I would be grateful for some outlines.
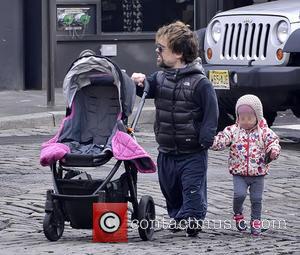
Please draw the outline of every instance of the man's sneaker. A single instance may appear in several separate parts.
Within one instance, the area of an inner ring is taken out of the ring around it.
[[[251,234],[254,236],[260,236],[262,228],[261,230],[261,221],[257,219],[254,220],[252,220],[251,223]]]
[[[244,217],[243,214],[237,214],[236,216],[235,214],[233,218],[236,222],[236,227],[239,231],[243,232],[241,231],[246,231],[247,229],[247,225],[245,219],[244,221]]]
[[[190,217],[187,220],[186,232],[186,236],[189,237],[196,237],[201,230],[202,232],[202,224],[203,224],[202,220],[198,220],[194,218]]]
[[[182,227],[181,221],[176,220],[172,219],[169,225],[169,229],[172,233],[176,233],[183,230],[184,229],[186,228],[183,225]]]

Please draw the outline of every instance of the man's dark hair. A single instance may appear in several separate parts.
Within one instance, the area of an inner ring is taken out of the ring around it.
[[[195,34],[190,30],[189,26],[180,21],[175,22],[170,24],[162,27],[157,31],[156,36],[156,42],[160,37],[165,37],[168,42],[168,47],[175,53],[183,55],[182,60],[186,63],[190,63],[194,61],[198,57],[199,47],[198,40]]]

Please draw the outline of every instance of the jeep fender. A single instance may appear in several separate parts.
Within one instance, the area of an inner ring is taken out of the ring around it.
[[[292,53],[295,52],[300,52],[300,29],[297,29],[290,35],[283,49],[284,52]]]
[[[198,38],[199,46],[199,55],[202,60],[202,63],[206,63],[205,57],[204,42],[205,38],[206,28],[202,28],[196,31],[195,32]]]

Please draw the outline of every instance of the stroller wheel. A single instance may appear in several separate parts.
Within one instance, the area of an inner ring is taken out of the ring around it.
[[[64,229],[64,219],[60,216],[54,213],[55,212],[49,212],[51,213],[46,213],[44,218],[43,225],[43,230],[45,235],[48,240],[52,241],[56,241],[60,239],[63,233]]]
[[[152,239],[154,232],[155,209],[155,205],[152,197],[150,196],[142,196],[139,203],[138,208],[138,212],[139,224],[138,228],[139,234],[142,240],[147,241]]]

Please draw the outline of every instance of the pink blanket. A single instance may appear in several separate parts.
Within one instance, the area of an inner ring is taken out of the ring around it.
[[[118,130],[112,139],[112,151],[115,158],[119,160],[130,161],[134,164],[138,171],[142,173],[152,173],[156,171],[156,165],[152,160],[149,154],[136,142],[135,139],[126,133]],[[62,130],[64,121],[69,117],[64,119],[60,128],[56,135],[48,141],[42,144],[42,147],[40,157],[40,164],[43,166],[48,166],[54,163],[59,160],[62,160],[65,155],[70,152],[70,148],[66,145],[58,142],[58,138]]]
[[[65,154],[70,153],[70,149],[67,145],[60,143],[44,143],[42,146],[42,148],[40,158],[40,164],[43,166],[48,166],[56,162],[57,161],[62,159],[65,155]]]
[[[114,157],[119,160],[128,160],[132,161],[135,165],[138,171],[144,173],[152,173],[156,171],[156,166],[152,160],[149,154],[137,143],[133,137],[124,132],[118,131],[117,131],[112,140],[112,149]]]
[[[49,166],[56,162],[57,161],[62,159],[65,155],[65,154],[70,153],[70,149],[67,145],[60,143],[57,142],[60,135],[62,131],[64,126],[64,122],[69,119],[73,118],[75,110],[74,103],[72,106],[72,114],[64,118],[62,121],[59,129],[55,136],[48,141],[43,143],[42,146],[40,157],[40,164],[43,166]]]

